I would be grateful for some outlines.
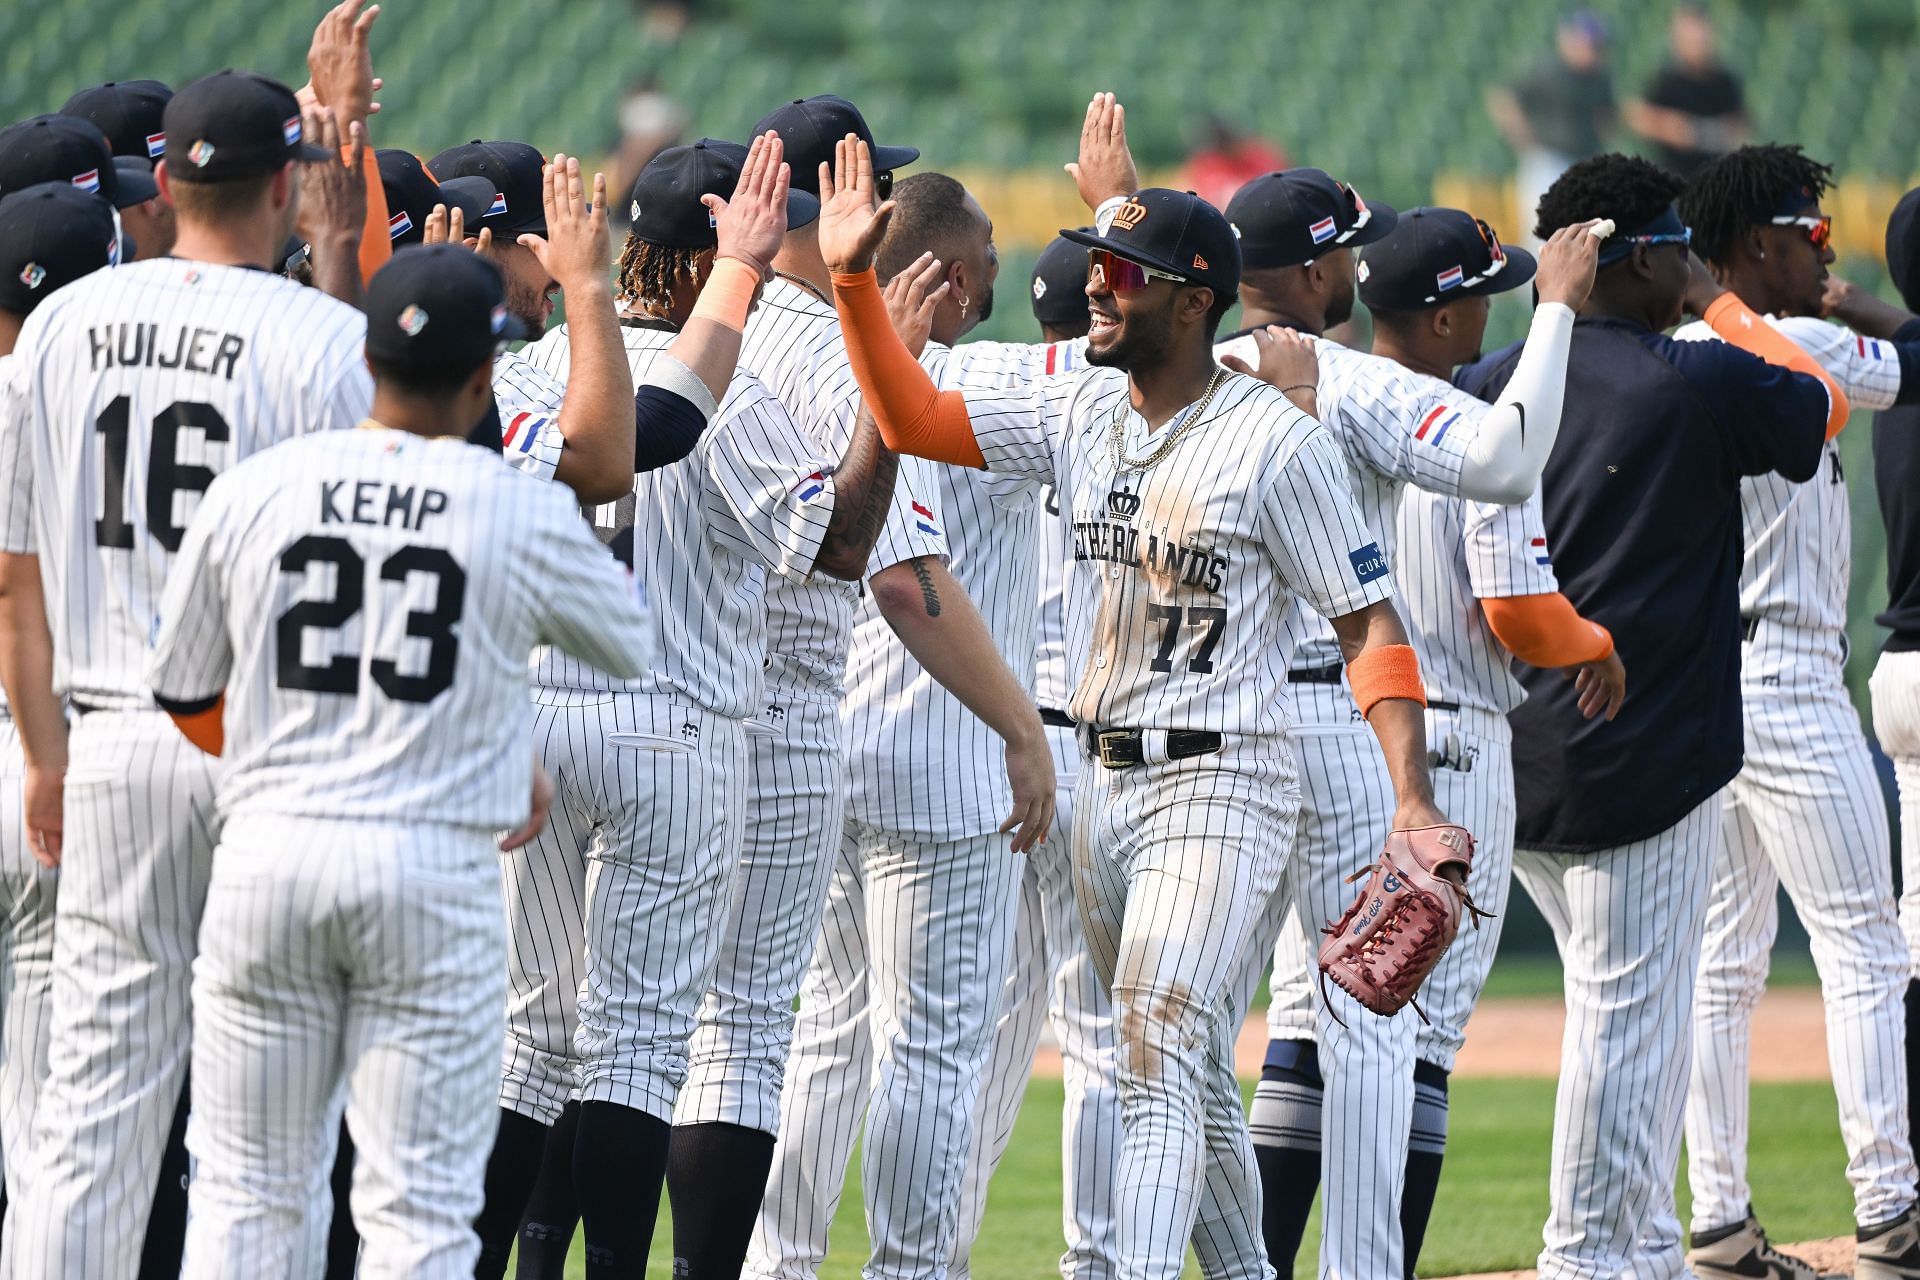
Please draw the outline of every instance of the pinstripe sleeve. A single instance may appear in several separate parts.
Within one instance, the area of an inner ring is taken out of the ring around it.
[[[494,361],[492,386],[502,426],[503,456],[514,468],[537,479],[552,480],[564,449],[564,439],[557,424],[565,394],[564,384],[519,355],[507,351]]]
[[[974,434],[988,470],[1018,475],[1046,484],[1056,484],[1057,457],[1067,430],[1070,405],[1087,377],[1082,374],[1065,374],[1037,379],[999,390],[966,393],[966,405]]]
[[[811,575],[827,529],[836,496],[832,478],[833,463],[822,458],[812,440],[794,424],[783,406],[752,377],[736,377],[717,417],[702,442],[709,492],[718,498],[728,516],[728,523],[769,570],[802,582]]]
[[[23,381],[17,381],[21,367],[15,359],[0,360],[0,501],[5,503],[4,517],[0,519],[0,552],[12,554],[33,554],[37,552],[33,523],[34,478],[30,437],[27,418],[30,406],[28,393]]]
[[[1471,592],[1477,600],[1553,593],[1559,590],[1546,535],[1538,490],[1526,503],[1507,506],[1474,502],[1465,503],[1465,556]]]
[[[897,564],[921,557],[949,558],[950,550],[936,502],[938,483],[934,468],[939,465],[920,458],[900,456],[893,500],[876,541],[868,566],[869,576]]]
[[[232,667],[232,649],[228,629],[222,557],[233,483],[246,473],[229,473],[210,484],[176,555],[161,598],[156,633],[147,664],[147,683],[161,701],[173,703],[200,703],[215,697],[225,689]]]
[[[1323,398],[1322,409],[1335,417],[1351,461],[1387,477],[1443,494],[1457,494],[1465,455],[1489,406],[1439,380],[1408,371],[1394,362],[1338,348],[1336,394],[1330,407]],[[1322,352],[1334,344],[1321,343]]]
[[[1345,460],[1331,433],[1314,428],[1276,471],[1261,494],[1260,531],[1280,570],[1283,582],[1326,618],[1340,617],[1393,595],[1392,582],[1380,545],[1366,528],[1351,494]]]
[[[535,498],[541,535],[538,563],[528,564],[530,596],[541,601],[543,612],[539,627],[542,642],[551,644],[615,678],[633,678],[645,673],[654,657],[644,591],[579,517],[577,510],[560,490],[549,490]]]
[[[1769,323],[1808,353],[1837,381],[1856,409],[1881,410],[1894,406],[1901,393],[1902,374],[1898,351],[1893,343],[1861,335],[1834,323],[1812,317],[1769,317]]]

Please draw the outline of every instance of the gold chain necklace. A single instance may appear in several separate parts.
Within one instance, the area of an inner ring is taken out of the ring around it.
[[[776,269],[774,274],[778,277],[814,296],[829,307],[833,306],[833,301],[828,295],[810,281]]]
[[[1128,457],[1123,450],[1123,422],[1130,405],[1124,399],[1115,412],[1110,424],[1110,445],[1116,471],[1145,471],[1164,459],[1190,429],[1201,420],[1227,374],[1227,369],[1219,368],[1210,380],[1202,396],[1183,419],[1150,455],[1143,459]]]

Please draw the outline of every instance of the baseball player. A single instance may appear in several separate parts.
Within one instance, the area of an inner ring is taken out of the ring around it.
[[[917,603],[928,615],[967,605],[944,599],[931,579],[910,586],[879,574],[855,619],[842,717],[848,746],[847,820],[827,897],[831,906],[803,993],[789,1075],[795,1087],[782,1118],[775,1177],[748,1266],[756,1276],[811,1275],[821,1260],[855,1132],[866,1114],[863,1186],[873,1247],[869,1272],[939,1275],[952,1254],[974,1111],[1002,989],[1024,853],[1046,831],[1052,804],[1027,819],[1008,852],[1002,837],[1026,811],[1016,794],[1021,768],[1041,774],[1026,784],[1052,794],[1054,770],[1040,719],[1031,702],[1038,486],[1023,478],[940,467],[935,491],[953,553],[949,567],[984,620],[1009,697],[979,714],[935,677],[947,664],[924,665],[897,641],[892,618]],[[945,276],[940,288],[919,280],[924,306],[910,301],[934,376],[970,384],[981,375],[964,367],[983,348],[947,349],[990,309],[997,264],[990,219],[960,184],[942,174],[918,174],[894,184],[897,213],[881,252],[883,271]],[[918,1120],[927,1106],[956,1119],[936,1128]],[[912,976],[937,972],[937,983]]]
[[[1447,1078],[1498,942],[1512,864],[1513,790],[1508,713],[1525,695],[1508,671],[1514,653],[1537,667],[1560,667],[1583,684],[1583,709],[1599,715],[1617,709],[1625,675],[1606,631],[1580,618],[1557,590],[1537,501],[1502,507],[1408,486],[1398,507],[1396,575],[1407,620],[1419,647],[1428,699],[1427,734],[1437,803],[1477,835],[1468,887],[1475,902],[1494,917],[1460,934],[1422,988],[1413,1071],[1413,1111],[1400,1216],[1407,1276],[1414,1273],[1447,1142]],[[1396,390],[1458,399],[1447,379],[1455,366],[1479,353],[1491,296],[1528,285],[1537,266],[1530,252],[1503,244],[1487,224],[1458,209],[1417,209],[1401,214],[1394,232],[1356,252],[1358,292],[1374,319],[1374,354],[1402,367]],[[1268,1018],[1274,1041],[1250,1117],[1266,1199],[1265,1235],[1270,1262],[1290,1274],[1319,1174],[1321,1142],[1347,1141],[1344,1118],[1323,1116],[1318,1065],[1298,1049],[1318,1036],[1313,957],[1298,919],[1288,919],[1276,955]],[[1435,284],[1457,271],[1465,282],[1441,292]]]
[[[1910,1213],[1917,1182],[1902,1071],[1907,963],[1894,905],[1887,815],[1867,743],[1844,683],[1851,519],[1838,448],[1829,440],[1818,476],[1800,484],[1773,473],[1742,479],[1741,694],[1746,759],[1723,796],[1722,838],[1714,861],[1698,980],[1686,1127],[1692,1202],[1690,1266],[1700,1275],[1752,1275],[1754,1253],[1778,1275],[1812,1278],[1813,1268],[1772,1251],[1753,1216],[1746,1170],[1750,1023],[1777,930],[1776,886],[1784,885],[1809,933],[1827,1011],[1827,1041],[1861,1238]],[[1920,401],[1920,386],[1902,375],[1920,368],[1920,346],[1876,340],[1823,320],[1831,220],[1819,207],[1832,171],[1793,147],[1748,146],[1716,159],[1697,172],[1678,205],[1700,255],[1723,286],[1819,362],[1859,410]],[[1678,339],[1712,341],[1715,331],[1697,320],[1675,332]]]
[[[25,1189],[19,1180],[40,1080],[46,1068],[57,877],[29,849],[22,816],[22,789],[27,781],[22,736],[61,743],[65,736],[63,711],[52,693],[44,621],[36,634],[27,623],[44,615],[37,555],[0,553],[0,667],[5,683],[27,694],[19,704],[0,705],[0,914],[0,1165],[12,1180],[7,1195],[16,1204]],[[0,429],[6,432],[0,451],[18,448],[21,438],[13,403],[25,393],[12,385],[13,350],[21,323],[54,292],[103,267],[118,264],[122,245],[111,207],[103,198],[60,181],[24,189],[0,200]],[[9,501],[7,543],[19,546],[31,538],[31,506]],[[57,772],[65,763],[57,757],[48,767]]]
[[[509,844],[538,829],[552,788],[536,782],[533,818],[526,819],[527,664],[519,655],[546,641],[623,678],[644,671],[650,630],[625,575],[559,491],[514,474],[461,442],[491,399],[490,358],[518,333],[496,268],[456,246],[407,250],[379,272],[368,289],[366,359],[377,375],[371,414],[360,429],[291,441],[243,462],[208,486],[162,600],[148,676],[156,699],[195,745],[227,755],[218,790],[222,835],[206,905],[206,945],[194,967],[194,1184],[185,1268],[193,1276],[289,1275],[311,1186],[328,1169],[334,1099],[342,1087],[359,1154],[353,1198],[366,1275],[468,1277],[478,1249],[472,1226],[489,1139],[505,953],[492,832],[526,823]]]
[[[1338,622],[1363,706],[1385,743],[1404,825],[1445,824],[1428,792],[1417,666],[1391,604],[1384,558],[1355,511],[1335,442],[1282,393],[1218,367],[1209,348],[1239,280],[1239,249],[1227,219],[1195,197],[1158,188],[1135,192],[1110,213],[1105,234],[1063,233],[1090,248],[1088,371],[1042,379],[998,396],[939,391],[893,336],[870,264],[888,215],[874,206],[871,162],[860,143],[844,143],[819,233],[861,387],[883,432],[898,448],[1056,483],[1077,555],[1068,588],[1069,651],[1087,655],[1069,710],[1099,771],[1083,773],[1075,806],[1076,896],[1094,960],[1114,999],[1123,1126],[1113,1207],[1123,1277],[1178,1277],[1190,1238],[1207,1274],[1264,1275],[1254,1166],[1231,1064],[1228,990],[1241,949],[1281,879],[1298,805],[1280,700],[1279,593],[1303,591]],[[1297,398],[1310,404],[1313,363],[1305,345],[1283,337]],[[1215,1216],[1198,1225],[1203,1185]]]
[[[0,130],[0,196],[46,181],[67,181],[85,191],[102,194],[116,209],[136,213],[147,203],[159,200],[154,174],[140,166],[118,167],[106,136],[90,120],[66,114],[39,115]],[[132,244],[137,257],[161,256],[165,251],[143,252],[137,241]]]
[[[1719,792],[1739,769],[1739,478],[1773,471],[1802,482],[1817,472],[1825,436],[1845,422],[1847,398],[1812,361],[1690,266],[1688,229],[1671,207],[1679,182],[1640,159],[1611,155],[1581,161],[1557,181],[1540,203],[1538,233],[1599,217],[1615,222],[1569,355],[1563,429],[1542,481],[1542,504],[1557,580],[1580,614],[1609,628],[1635,683],[1613,722],[1586,720],[1573,687],[1558,674],[1520,666],[1527,699],[1512,715],[1516,798],[1516,873],[1553,928],[1564,966],[1568,1016],[1556,1104],[1551,1205],[1540,1262],[1542,1277],[1681,1273],[1685,1262],[1669,1196],[1680,1139],[1691,1038],[1692,987],[1721,816]],[[1778,368],[1726,343],[1678,343],[1660,334],[1679,320],[1683,305],[1704,313],[1716,332],[1794,364]],[[1508,349],[1463,369],[1460,384],[1473,395],[1501,394],[1516,358]]]
[[[152,171],[165,154],[164,109],[173,91],[161,81],[144,79],[103,84],[75,92],[60,109],[59,115],[83,118],[94,124],[107,139],[116,169],[129,175],[140,190],[150,188]],[[174,210],[153,191],[146,199],[120,207],[121,220],[136,246],[138,258],[162,257],[171,252],[177,232]]]
[[[648,1251],[676,1096],[687,1072],[687,1040],[717,952],[742,834],[746,718],[759,704],[765,642],[763,574],[859,576],[892,496],[893,462],[872,431],[857,432],[837,464],[824,459],[756,380],[740,374],[694,458],[636,478],[636,514],[602,509],[602,518],[661,530],[654,540],[635,539],[635,563],[658,612],[661,657],[638,686],[613,687],[591,670],[543,675],[542,684],[603,691],[583,714],[612,721],[558,727],[575,742],[606,741],[607,753],[586,752],[574,777],[561,769],[562,797],[577,806],[586,862],[586,965],[575,1044],[581,1062],[575,1090],[583,1103],[574,1160],[590,1254],[613,1274],[639,1273]],[[690,316],[721,320],[739,331],[765,262],[719,258],[707,279],[715,228],[702,199],[734,188],[748,151],[705,140],[657,156],[636,184],[637,216],[625,266],[625,338],[635,370],[642,373]],[[556,1117],[574,1082],[562,1075],[526,1104]],[[596,795],[624,789],[609,818],[626,826],[602,833],[589,827]],[[558,334],[532,357],[562,369],[567,348]],[[777,187],[789,220],[806,218],[806,197],[789,204],[783,175]],[[764,138],[754,154],[779,156]],[[514,1090],[511,1044],[507,1094]]]
[[[1886,533],[1889,605],[1877,620],[1891,632],[1870,681],[1874,731],[1894,764],[1900,799],[1902,888],[1899,912],[1911,964],[1906,1000],[1908,1030],[1905,1057],[1908,1085],[1910,1132],[1920,1090],[1920,889],[1920,659],[1911,656],[1920,650],[1920,524],[1916,523],[1912,495],[1920,491],[1920,453],[1913,448],[1920,416],[1912,407],[1899,407],[1876,415],[1873,431],[1874,477]],[[1850,311],[1846,321],[1861,332],[1912,342],[1920,339],[1920,318],[1910,314],[1920,303],[1920,189],[1903,195],[1890,218],[1886,235],[1887,269],[1910,313],[1883,317],[1880,325]]]
[[[361,357],[364,318],[335,300],[245,265],[270,261],[295,221],[302,159],[331,159],[302,141],[302,123],[291,90],[261,76],[226,71],[184,87],[166,107],[165,128],[180,145],[155,173],[180,222],[175,256],[93,275],[64,290],[28,318],[15,349],[19,439],[0,462],[11,510],[30,504],[31,522],[12,520],[6,552],[38,554],[52,648],[51,693],[68,698],[76,717],[69,752],[55,724],[42,732],[21,722],[29,779],[26,820],[31,841],[63,867],[48,1072],[34,1123],[24,1194],[5,1242],[10,1276],[131,1276],[152,1202],[155,1170],[186,1067],[188,979],[215,830],[210,763],[183,743],[155,707],[141,675],[161,587],[200,496],[222,468],[300,430],[351,426],[365,415],[372,389]],[[47,692],[10,687],[12,705]]]

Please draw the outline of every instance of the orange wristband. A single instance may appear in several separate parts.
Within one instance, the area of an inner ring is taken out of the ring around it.
[[[1387,645],[1368,649],[1356,656],[1347,666],[1349,685],[1363,717],[1368,717],[1376,703],[1386,699],[1406,699],[1424,707],[1427,703],[1415,650],[1410,645]]]
[[[714,259],[711,270],[689,318],[709,320],[739,333],[743,331],[754,297],[762,282],[759,274],[744,262],[733,258]]]

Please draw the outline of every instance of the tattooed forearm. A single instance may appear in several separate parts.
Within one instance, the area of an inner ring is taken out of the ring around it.
[[[834,472],[835,504],[815,567],[822,573],[849,580],[862,577],[892,502],[899,457],[882,442],[872,417],[863,407],[856,422],[854,435]]]
[[[929,618],[939,617],[942,608],[940,598],[926,559],[922,557],[917,557],[909,562],[920,588],[925,611]]]

